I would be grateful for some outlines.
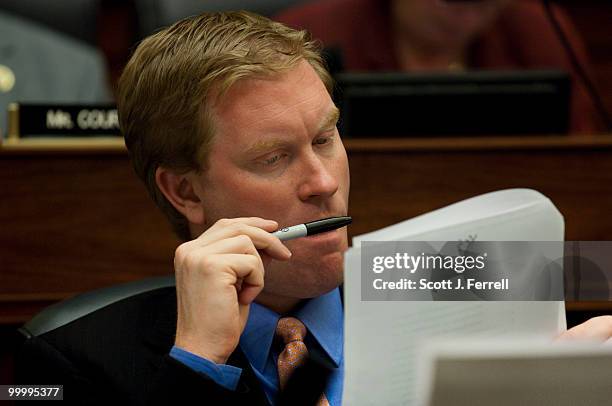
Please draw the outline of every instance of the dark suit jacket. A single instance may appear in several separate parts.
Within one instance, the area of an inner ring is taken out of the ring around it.
[[[139,294],[109,305],[50,332],[28,339],[19,352],[16,363],[17,384],[64,384],[64,399],[77,404],[187,404],[233,404],[268,405],[265,393],[242,351],[238,347],[228,360],[229,364],[243,369],[237,391],[229,391],[170,357],[168,353],[173,345],[176,325],[176,294],[174,286]]]

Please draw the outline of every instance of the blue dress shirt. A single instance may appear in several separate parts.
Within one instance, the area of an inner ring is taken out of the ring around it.
[[[307,328],[310,342],[320,346],[323,351],[329,356],[336,368],[332,370],[325,394],[331,406],[341,405],[344,369],[343,346],[343,310],[338,287],[327,294],[309,300],[292,315],[302,321]],[[241,336],[239,344],[259,380],[270,403],[275,399],[279,389],[277,366],[278,353],[271,350],[277,323],[280,315],[273,311],[256,303],[252,303],[245,329]],[[218,364],[183,350],[175,346],[171,350],[170,355],[194,370],[207,376],[218,384],[230,390],[235,390],[239,380],[242,369],[230,365]]]

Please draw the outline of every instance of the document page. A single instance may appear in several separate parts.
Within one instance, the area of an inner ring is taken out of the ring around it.
[[[345,375],[343,405],[415,405],[418,397],[417,379],[420,372],[417,365],[417,359],[423,345],[429,341],[448,338],[504,338],[523,337],[549,340],[566,328],[564,301],[413,301],[366,301],[362,296],[362,241],[505,241],[563,241],[564,235],[563,217],[549,199],[536,191],[525,189],[510,189],[475,197],[371,233],[353,238],[353,246],[345,255],[344,301],[345,309]]]
[[[343,405],[415,405],[419,389],[416,384],[418,378],[417,359],[420,348],[429,340],[452,337],[463,338],[467,336],[499,338],[518,335],[551,338],[565,328],[565,313],[563,304],[558,302],[437,302],[409,301],[371,302],[361,301],[360,249],[352,249],[346,254],[344,295],[345,309],[345,375]]]
[[[418,406],[477,406],[481,405],[510,406],[538,406],[547,405],[564,406],[609,404],[612,397],[612,386],[610,382],[610,366],[612,362],[612,346],[595,342],[557,341],[551,344],[549,340],[526,340],[502,338],[502,339],[471,340],[464,342],[453,340],[432,343],[420,356],[420,376],[419,389],[423,389]]]

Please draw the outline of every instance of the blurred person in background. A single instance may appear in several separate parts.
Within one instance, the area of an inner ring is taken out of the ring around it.
[[[274,18],[293,27],[308,30],[328,48],[336,52],[340,69],[353,72],[360,71],[458,71],[470,69],[504,70],[509,69],[562,69],[572,75],[570,133],[594,133],[602,130],[594,105],[584,85],[577,76],[563,45],[550,22],[541,3],[534,0],[487,0],[475,1],[421,0],[320,0],[289,9]],[[589,66],[586,50],[569,18],[559,8],[554,7],[555,15],[583,67]]]
[[[87,44],[8,13],[0,12],[0,133],[7,134],[7,107],[10,102],[65,103],[90,103],[109,102],[111,98],[106,79],[106,68],[103,57],[97,50]]]

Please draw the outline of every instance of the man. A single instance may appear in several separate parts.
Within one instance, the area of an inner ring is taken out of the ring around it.
[[[101,402],[122,398],[137,404],[185,397],[193,402],[263,404],[274,401],[280,389],[276,363],[283,349],[273,338],[279,315],[291,314],[303,322],[309,333],[304,339],[310,352],[318,353],[333,369],[325,395],[330,404],[340,404],[342,373],[342,307],[338,287],[342,281],[342,254],[347,248],[346,228],[284,243],[269,233],[277,228],[347,213],[349,178],[347,157],[335,125],[339,114],[330,97],[332,84],[316,48],[305,35],[261,17],[244,13],[209,14],[184,20],[142,42],[126,67],[119,84],[118,105],[121,125],[135,170],[185,242],[175,251],[176,293],[165,288],[114,304],[27,343],[21,368],[31,377],[29,382],[64,383],[65,398]]]
[[[118,104],[121,124],[135,169],[179,234],[187,241],[177,248],[175,258],[176,288],[159,289],[115,303],[65,326],[28,341],[23,351],[22,369],[30,370],[30,383],[64,383],[65,398],[104,404],[119,398],[134,404],[165,402],[265,404],[274,403],[286,379],[287,366],[303,348],[331,369],[328,383],[317,404],[340,405],[343,373],[342,306],[338,287],[342,282],[342,256],[348,244],[345,229],[283,243],[269,233],[278,228],[348,212],[349,173],[346,154],[335,125],[339,114],[330,97],[331,82],[318,53],[306,34],[254,15],[242,12],[210,14],[185,19],[141,42],[120,80]],[[295,321],[288,330],[301,336],[280,342],[274,334]],[[610,326],[601,327],[602,335],[610,336]]]

